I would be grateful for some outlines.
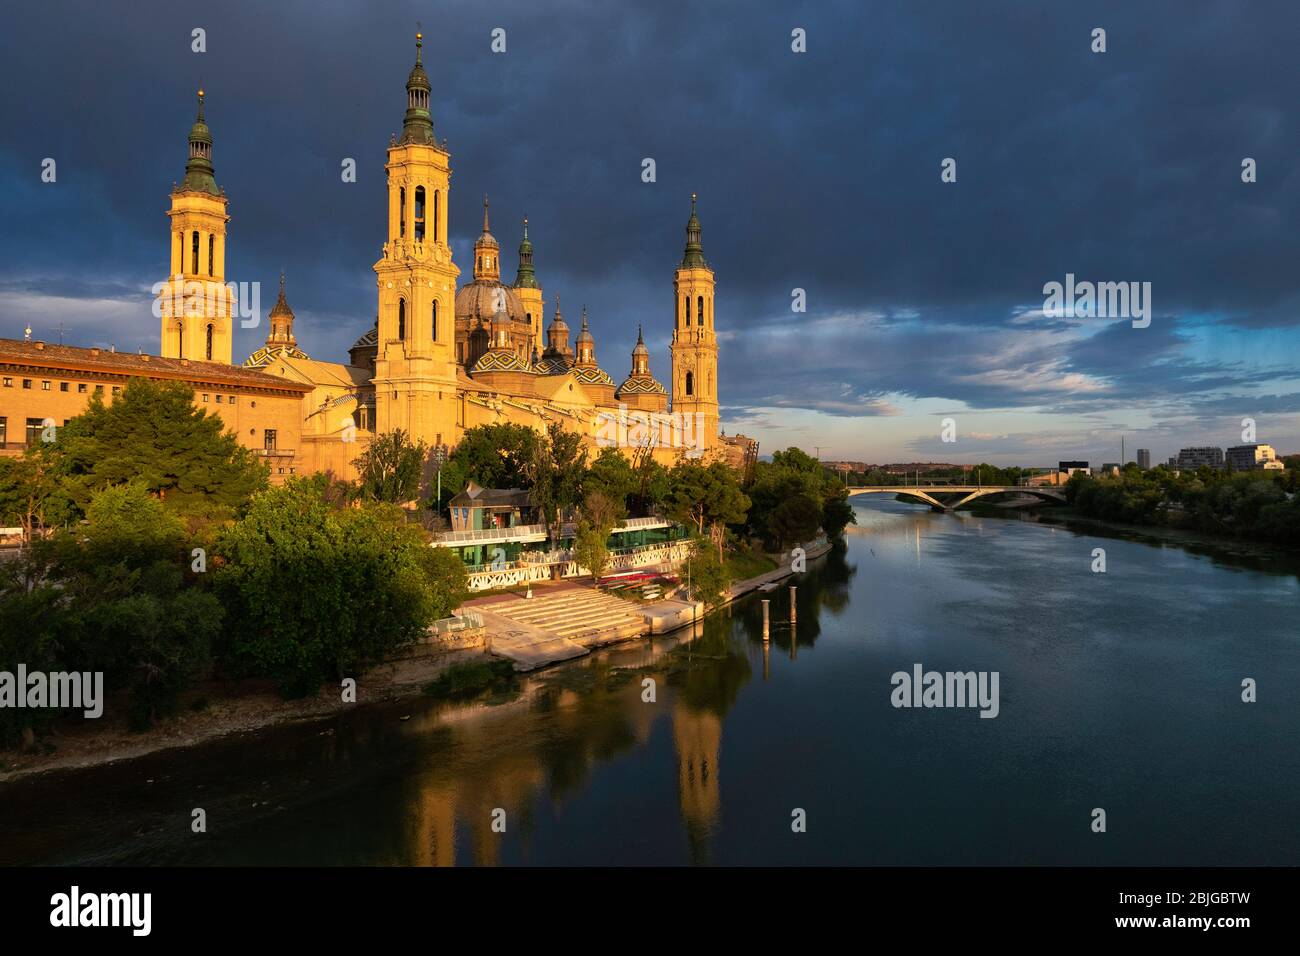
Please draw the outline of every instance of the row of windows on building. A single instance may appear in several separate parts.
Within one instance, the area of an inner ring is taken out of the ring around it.
[[[202,393],[202,402],[209,402],[211,397],[216,403],[235,405],[237,401],[237,396],[232,394],[227,395]],[[76,394],[86,394],[92,391],[92,385],[79,381],[76,385]],[[36,380],[24,378],[20,380],[20,387],[24,389],[34,389]],[[40,391],[53,391],[53,380],[40,380]],[[65,393],[70,393],[72,383],[68,381],[58,381],[59,391]],[[0,386],[7,388],[15,387],[13,377],[3,377]],[[105,386],[101,384],[94,384],[92,393],[100,395],[104,394]],[[119,396],[123,386],[111,386],[111,396]]]
[[[41,441],[44,429],[54,424],[54,420],[28,417],[26,423],[25,441],[28,446],[36,445]],[[6,447],[9,439],[8,432],[8,418],[0,415],[0,448]],[[67,425],[69,420],[65,419],[63,424]]]
[[[53,380],[40,380],[40,386],[42,391],[53,391]],[[83,395],[89,391],[91,387],[86,383],[76,383],[76,392]],[[35,380],[25,378],[20,380],[22,389],[33,389]],[[71,383],[67,381],[60,381],[58,391],[67,393],[71,391],[70,387]],[[14,387],[14,379],[10,377],[3,377],[0,386],[10,388]],[[105,385],[97,384],[92,387],[95,394],[103,394]],[[121,391],[121,386],[112,386],[112,395],[117,396]]]
[[[34,446],[42,441],[46,429],[53,425],[53,419],[47,419],[28,417],[25,421],[25,442],[28,447]],[[277,438],[275,429],[266,429],[264,433],[264,448],[268,451],[275,451]],[[9,440],[8,429],[8,418],[0,415],[0,448],[6,447]],[[290,465],[287,469],[287,475],[296,475],[296,467]],[[278,475],[286,475],[286,467],[278,467]],[[63,426],[68,425],[69,419],[63,419]]]

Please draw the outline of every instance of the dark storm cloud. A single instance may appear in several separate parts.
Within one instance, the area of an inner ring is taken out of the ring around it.
[[[1197,310],[1244,329],[1294,325],[1300,248],[1293,40],[1300,15],[1294,3],[1067,2],[693,3],[54,3],[12,8],[0,41],[6,96],[0,109],[0,278],[52,296],[95,297],[106,288],[146,288],[165,271],[167,190],[182,174],[196,83],[205,82],[217,177],[231,197],[229,277],[272,284],[282,267],[311,354],[334,359],[374,318],[374,272],[384,225],[383,149],[400,124],[415,21],[423,20],[436,131],[453,152],[452,230],[456,260],[466,272],[485,192],[492,195],[493,230],[512,264],[521,216],[529,215],[539,277],[550,299],[559,292],[571,320],[588,304],[602,363],[618,376],[642,322],[658,376],[667,377],[672,270],[681,253],[689,193],[700,192],[705,252],[718,272],[722,391],[733,408],[791,404],[839,415],[888,415],[885,393],[965,401],[979,407],[1037,404],[1090,408],[1091,392],[1069,390],[1068,373],[1116,385],[1120,400],[1137,395],[1141,376],[1160,393],[1237,386],[1251,370],[1189,362],[1173,321],[1134,348],[1110,348],[1112,332],[1071,344],[1048,319],[1019,331],[1016,311],[1041,300],[1041,285],[1071,272],[1083,278],[1152,281],[1161,313]],[[749,332],[802,327],[842,313],[846,334],[766,339]],[[59,159],[58,185],[39,183],[40,160]],[[808,55],[788,51],[793,26],[808,30]],[[1107,28],[1109,53],[1088,50],[1091,27]],[[1259,161],[1259,183],[1240,183],[1242,156]],[[807,289],[809,313],[790,313],[791,288]],[[958,184],[940,183],[939,162],[957,158]],[[190,30],[206,28],[209,53],[190,53]],[[359,183],[340,183],[342,158],[358,160]],[[508,53],[489,53],[489,32],[507,29]],[[27,316],[0,315],[0,334],[16,335]],[[640,183],[641,158],[657,160],[658,183]],[[252,351],[258,333],[239,331],[236,353]],[[856,326],[859,311],[885,316]]]

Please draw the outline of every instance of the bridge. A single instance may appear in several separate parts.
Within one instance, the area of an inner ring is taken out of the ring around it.
[[[1031,496],[1041,502],[1065,503],[1066,499],[1062,490],[1056,487],[1044,486],[959,485],[930,484],[926,485],[888,485],[851,487],[847,489],[849,497],[861,494],[884,494],[917,499],[939,510],[952,511],[982,497],[1011,493]],[[937,493],[949,496],[959,496],[959,500],[937,498]]]

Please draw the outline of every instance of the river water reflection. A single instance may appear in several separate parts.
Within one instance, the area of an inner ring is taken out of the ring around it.
[[[522,681],[517,691],[466,706],[419,700],[366,709],[319,724],[271,730],[109,767],[0,785],[0,863],[333,864],[1300,864],[1300,634],[1300,579],[1293,570],[1247,568],[1188,550],[1009,519],[934,514],[908,503],[874,500],[860,508],[843,546],[798,580],[797,627],[790,627],[788,591],[771,593],[771,643],[762,642],[762,607],[752,598],[707,619],[693,640],[674,637],[609,651]],[[894,709],[889,676],[918,662],[927,669],[1000,672],[1000,715],[982,720],[974,709]],[[208,834],[189,832],[194,807],[207,810]],[[1241,702],[1241,680],[1257,680],[1259,703]],[[1107,574],[1090,572],[1096,547],[1106,549]],[[1096,806],[1107,812],[1106,834],[1089,830]],[[806,812],[807,833],[791,832],[794,810]],[[645,679],[654,679],[656,701],[643,701]],[[491,827],[497,809],[504,810],[505,833]]]

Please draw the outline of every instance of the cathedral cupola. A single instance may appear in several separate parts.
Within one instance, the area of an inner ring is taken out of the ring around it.
[[[287,302],[285,295],[285,276],[282,271],[280,278],[280,287],[278,300],[268,313],[269,324],[268,337],[266,341],[267,346],[278,345],[293,345],[296,341],[293,330],[294,314]]]
[[[566,359],[571,358],[573,353],[569,345],[569,329],[563,318],[560,308],[559,297],[557,293],[555,311],[550,325],[547,331],[547,357],[562,357]]]
[[[686,243],[684,255],[681,267],[686,269],[707,267],[703,256],[701,240],[701,225],[696,212],[696,194],[692,192],[691,201],[691,212],[686,229]]]
[[[667,393],[665,387],[651,376],[649,365],[649,351],[644,342],[641,329],[639,325],[637,342],[632,352],[632,367],[629,376],[619,387],[615,394],[615,400],[645,411],[662,412],[667,408]]]
[[[489,204],[488,199],[485,195],[483,205],[483,231],[474,246],[474,281],[500,282],[499,244],[489,230]]]
[[[587,366],[592,366],[596,364],[594,352],[594,338],[589,329],[587,310],[584,304],[582,312],[582,323],[581,328],[576,338],[576,365]]]
[[[642,377],[649,376],[649,351],[643,340],[641,325],[638,325],[638,338],[632,353],[632,362],[631,377]]]
[[[520,243],[518,251],[519,262],[515,284],[515,288],[537,288],[537,283],[533,263],[533,247],[528,235],[528,218],[523,218],[523,237]]]
[[[185,176],[180,189],[190,191],[198,191],[219,195],[220,191],[215,181],[212,161],[212,140],[210,130],[205,121],[204,108],[204,91],[200,88],[197,93],[198,101],[197,117],[189,132],[188,143],[188,157]]]
[[[407,105],[400,144],[412,144],[435,145],[430,109],[430,83],[422,64],[422,33],[416,33],[416,62],[410,73],[406,84],[407,96]]]

